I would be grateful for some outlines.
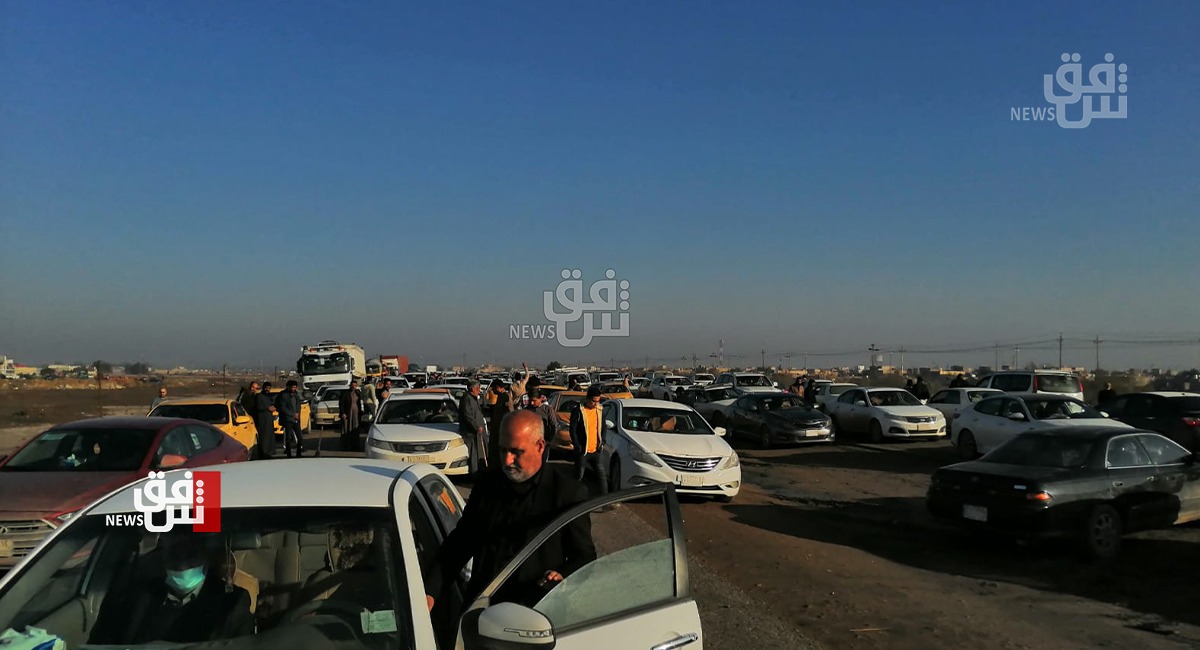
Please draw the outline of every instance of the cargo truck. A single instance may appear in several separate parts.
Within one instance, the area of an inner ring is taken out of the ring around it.
[[[322,386],[328,385],[349,386],[352,379],[362,382],[366,375],[366,356],[362,347],[352,343],[345,344],[330,340],[326,340],[314,345],[302,345],[301,356],[297,362],[297,371],[301,376],[301,387],[306,395],[311,395]]]

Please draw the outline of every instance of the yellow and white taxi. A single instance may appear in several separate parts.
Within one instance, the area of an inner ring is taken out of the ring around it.
[[[210,424],[230,436],[249,449],[255,449],[257,440],[256,429],[252,419],[237,401],[218,397],[191,397],[163,400],[146,414],[152,417],[184,418],[197,420]]]

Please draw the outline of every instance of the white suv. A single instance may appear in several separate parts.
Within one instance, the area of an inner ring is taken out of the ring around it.
[[[1066,395],[1084,401],[1082,381],[1072,373],[1061,371],[1034,370],[1032,371],[1003,371],[985,376],[977,383],[977,387],[992,388],[1011,393],[1046,393]]]

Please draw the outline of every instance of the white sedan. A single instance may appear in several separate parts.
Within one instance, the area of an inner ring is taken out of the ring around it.
[[[887,438],[913,439],[938,437],[947,434],[945,415],[935,409],[924,405],[906,390],[895,388],[870,388],[856,387],[843,392],[834,402],[828,402],[828,412],[839,435],[847,433],[868,433],[872,442],[880,442]]]
[[[1093,427],[1098,425],[1116,428],[1133,429],[1130,425],[1114,420],[1074,397],[1042,393],[1003,393],[980,400],[973,406],[957,412],[952,424],[951,441],[963,458],[973,458],[979,454],[986,453],[1019,434],[1027,431],[1086,426]]]
[[[176,519],[169,537],[189,542],[215,563],[209,570],[172,571],[174,590],[190,584],[189,598],[208,601],[224,624],[171,623],[153,615],[164,599],[167,558],[188,559],[144,525],[148,516],[156,527],[171,526],[170,510],[145,514],[150,495],[199,494],[193,475],[177,470],[118,489],[80,511],[0,580],[0,628],[14,647],[224,648],[230,650],[272,648],[328,648],[553,647],[565,650],[602,647],[649,648],[690,638],[689,649],[703,647],[698,607],[690,595],[682,516],[671,486],[657,485],[604,496],[570,507],[544,525],[529,528],[529,543],[513,547],[514,559],[492,577],[479,597],[465,601],[461,583],[451,582],[437,598],[442,610],[427,611],[425,588],[441,544],[463,515],[465,502],[444,475],[428,466],[356,459],[324,458],[231,464],[207,468],[220,477],[204,475],[206,498],[220,496],[219,532],[201,533]],[[522,561],[561,539],[554,532],[581,518],[610,516],[596,512],[625,501],[657,498],[663,505],[658,538],[600,552],[530,603],[505,602],[495,597],[521,578]],[[142,640],[167,637],[187,645]]]
[[[933,394],[925,404],[943,413],[951,427],[953,427],[953,419],[957,411],[969,407],[987,397],[1004,392],[997,389],[973,387],[962,387],[958,388],[949,388]]]
[[[379,405],[378,412],[367,436],[366,447],[368,458],[414,463],[427,463],[452,475],[462,475],[474,470],[475,460],[469,452],[470,448],[459,433],[457,402],[447,393],[407,392],[391,396]]]
[[[712,497],[727,502],[739,493],[741,480],[740,462],[736,453],[723,438],[725,430],[721,428],[714,429],[692,408],[679,404],[666,404],[660,400],[646,399],[614,400],[604,403],[605,447],[610,455],[610,483],[613,490],[662,483],[674,484],[679,492]]]
[[[823,411],[828,412],[827,406],[829,402],[835,401],[841,394],[852,388],[856,388],[858,384],[848,383],[839,383],[829,382],[817,385],[817,390],[815,399],[817,408]]]

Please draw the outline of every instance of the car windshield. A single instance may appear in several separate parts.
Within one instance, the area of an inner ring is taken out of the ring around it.
[[[349,390],[344,388],[338,388],[340,389],[326,390],[320,394],[318,401],[321,402],[340,402],[341,396]]]
[[[768,397],[756,400],[760,410],[767,412],[795,408],[807,408],[808,406],[801,397],[785,394],[779,394],[781,395]]]
[[[439,423],[458,423],[457,409],[452,401],[444,398],[431,398],[429,399],[411,399],[391,400],[384,403],[376,419],[377,424],[416,424]]]
[[[28,445],[15,454],[1,470],[8,471],[92,471],[130,472],[138,470],[149,456],[157,431],[153,429],[99,428],[69,429],[50,429],[41,434]]]
[[[868,395],[871,405],[876,406],[920,406],[921,402],[908,392],[903,390],[888,390],[886,391],[872,391]]]
[[[851,384],[841,385],[835,384],[829,386],[828,393],[831,395],[839,395],[857,386]]]
[[[176,526],[169,533],[150,533],[133,512],[116,515],[87,515],[71,525],[41,549],[0,601],[0,629],[19,630],[29,625],[71,642],[71,647],[107,646],[161,648],[166,635],[180,648],[226,642],[221,648],[314,647],[379,649],[412,646],[411,616],[396,616],[411,609],[406,597],[393,586],[406,583],[404,567],[395,562],[401,555],[391,508],[222,508],[219,533],[194,533],[189,526]],[[171,624],[168,571],[185,567],[201,567],[191,595],[209,603],[190,614],[207,619],[189,624]],[[94,608],[85,614],[83,602]],[[345,612],[353,612],[351,624]]]
[[[182,418],[193,419],[216,425],[229,423],[229,408],[225,403],[213,404],[168,404],[159,405],[151,411],[150,416],[157,417]]]
[[[687,385],[691,384],[691,381],[685,378],[681,377],[668,377],[663,380],[666,385],[675,386]]]
[[[1008,441],[984,456],[981,460],[985,462],[1026,466],[1065,468],[1076,468],[1085,465],[1092,449],[1093,441],[1063,436],[1028,434],[1018,436]]]
[[[1026,399],[1025,403],[1034,419],[1041,420],[1068,419],[1104,418],[1104,416],[1094,409],[1084,403],[1073,400],[1048,400]]]
[[[1037,390],[1042,392],[1063,393],[1075,393],[1080,392],[1079,382],[1075,377],[1066,375],[1039,375],[1036,376],[1037,384]]]
[[[744,375],[735,377],[736,384],[739,386],[760,387],[770,387],[772,384],[764,375]]]
[[[608,381],[616,379],[620,379],[620,373],[601,373],[597,376],[599,381]]]
[[[710,381],[714,380],[714,376],[710,374],[697,374],[694,378],[698,381]]]
[[[722,388],[707,389],[706,392],[710,401],[722,400],[735,398],[738,394],[730,387],[720,387]]]
[[[1168,398],[1168,401],[1174,409],[1180,412],[1196,412],[1200,411],[1200,395],[1196,396],[1180,396]]]
[[[565,396],[561,398],[556,408],[556,412],[561,413],[567,413],[576,405],[580,404],[583,398],[580,394],[573,396]]]
[[[623,383],[613,383],[611,384],[605,384],[601,385],[601,391],[604,393],[623,393],[628,392],[628,390]]]
[[[302,375],[317,375],[324,374],[345,373],[350,371],[350,355],[342,351],[327,355],[305,355],[300,358],[299,369]]]
[[[713,432],[699,415],[694,412],[677,409],[643,408],[627,408],[622,411],[622,427],[627,430],[647,432],[681,434],[713,434]]]
[[[984,390],[967,390],[966,393],[967,398],[970,403],[976,403],[989,396],[997,394],[996,391]]]

